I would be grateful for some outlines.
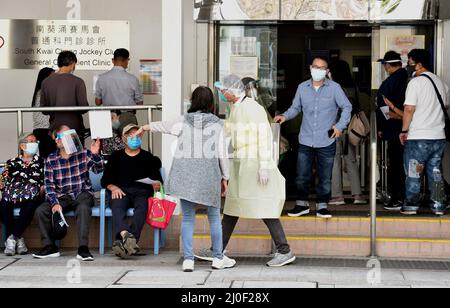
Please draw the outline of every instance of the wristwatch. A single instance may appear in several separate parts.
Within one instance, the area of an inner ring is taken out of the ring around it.
[[[408,134],[409,132],[409,130],[404,130],[400,133],[404,134]]]

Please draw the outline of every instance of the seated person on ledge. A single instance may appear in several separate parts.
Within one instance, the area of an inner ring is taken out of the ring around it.
[[[114,152],[109,159],[107,163],[102,181],[102,186],[108,189],[112,195],[111,205],[113,217],[113,223],[116,234],[116,239],[113,245],[113,251],[116,256],[123,258],[138,254],[140,251],[138,244],[141,233],[145,223],[148,211],[148,199],[153,195],[154,191],[159,191],[161,186],[162,180],[160,170],[162,165],[160,159],[154,156],[149,152],[141,149],[142,141],[142,135],[133,136],[138,132],[140,127],[131,123],[123,129],[123,141],[127,147],[123,150]],[[134,207],[134,214],[131,225],[127,223],[127,210]],[[138,182],[145,179],[150,179],[156,182],[151,185]]]
[[[26,133],[19,137],[19,148],[21,154],[17,157],[8,161],[2,176],[3,179],[1,184],[3,197],[0,204],[2,219],[6,234],[5,255],[12,256],[16,254],[23,255],[27,253],[28,249],[23,238],[23,234],[31,223],[36,209],[42,202],[44,178],[44,163],[42,159],[38,154],[39,148],[39,144],[34,134]],[[20,214],[19,219],[15,222],[14,213],[14,208],[20,208]]]
[[[47,201],[38,208],[36,212],[36,216],[39,224],[43,249],[32,256],[39,259],[61,256],[59,250],[56,246],[53,234],[52,222],[53,214],[74,211],[76,216],[78,233],[79,245],[77,259],[84,261],[93,261],[94,259],[88,248],[89,230],[91,219],[91,210],[94,205],[94,196],[89,172],[92,171],[97,174],[103,171],[103,160],[99,154],[100,150],[100,141],[98,140],[92,144],[90,151],[83,148],[75,131],[64,125],[56,129],[52,134],[57,146],[58,150],[50,155],[45,162],[45,188],[47,196]]]

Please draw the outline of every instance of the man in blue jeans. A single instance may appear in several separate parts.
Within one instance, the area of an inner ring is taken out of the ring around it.
[[[312,78],[299,86],[291,108],[282,115],[275,117],[275,122],[282,123],[293,119],[303,112],[303,120],[299,138],[300,143],[297,167],[297,187],[299,196],[294,209],[287,213],[292,217],[299,217],[310,213],[309,198],[309,191],[312,174],[313,164],[317,161],[317,170],[319,178],[319,182],[316,188],[317,194],[317,216],[326,219],[333,217],[328,209],[328,203],[331,198],[332,173],[336,148],[335,139],[341,137],[351,118],[352,106],[340,85],[326,78],[329,73],[328,61],[322,58],[315,58],[310,68]],[[340,118],[337,122],[339,112],[340,110]]]
[[[445,107],[448,108],[449,102],[449,88],[439,77],[430,72],[431,66],[431,56],[428,51],[421,49],[416,49],[409,52],[409,65],[414,68],[416,77],[409,82],[406,95],[402,132],[399,139],[405,146],[405,171],[407,176],[406,183],[406,199],[401,213],[407,215],[416,215],[420,206],[422,177],[426,174],[428,178],[429,190],[434,193],[430,205],[433,213],[439,216],[444,215],[446,211],[444,185],[442,177],[442,160],[446,145],[445,126],[445,118],[438,94],[441,96]]]

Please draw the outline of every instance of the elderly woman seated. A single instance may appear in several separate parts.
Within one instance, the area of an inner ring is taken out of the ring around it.
[[[31,223],[36,209],[41,202],[43,197],[44,167],[43,159],[39,157],[38,152],[39,145],[36,138],[32,133],[22,135],[19,139],[19,145],[20,155],[8,161],[2,176],[2,181],[1,185],[2,191],[2,198],[0,206],[1,211],[2,221],[6,229],[7,240],[5,244],[5,253],[8,257],[17,254],[26,254],[28,251],[22,234]],[[14,208],[20,208],[20,215],[17,224],[14,219]]]

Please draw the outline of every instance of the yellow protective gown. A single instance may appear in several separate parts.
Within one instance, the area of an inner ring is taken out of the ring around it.
[[[264,108],[251,98],[246,98],[242,101],[234,104],[231,108],[229,120],[225,124],[225,132],[231,138],[234,151],[233,160],[230,167],[230,181],[224,209],[225,214],[231,216],[250,219],[278,219],[281,215],[285,202],[286,195],[285,188],[285,179],[281,174],[273,157],[273,138],[270,124]],[[270,180],[266,186],[259,183],[259,169],[267,169]]]

